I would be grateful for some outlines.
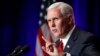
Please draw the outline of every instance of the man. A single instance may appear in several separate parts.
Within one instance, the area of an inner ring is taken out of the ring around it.
[[[43,46],[42,48],[45,52],[51,56],[65,56],[63,55],[72,56],[100,56],[99,53],[95,48],[93,35],[91,33],[79,30],[80,29],[77,29],[74,23],[74,16],[73,9],[69,4],[62,2],[57,2],[53,4],[49,7],[48,6],[47,13],[47,22],[51,32],[52,33],[57,37],[59,38],[58,42],[57,40],[56,43],[51,43],[51,42],[47,40],[43,37],[43,39],[46,43],[46,46]]]

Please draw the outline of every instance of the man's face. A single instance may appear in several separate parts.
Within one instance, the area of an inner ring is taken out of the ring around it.
[[[61,13],[59,9],[52,9],[48,11],[47,14],[47,22],[51,32],[57,37],[61,37],[65,32],[66,26],[66,24],[67,26],[66,21],[64,17]]]

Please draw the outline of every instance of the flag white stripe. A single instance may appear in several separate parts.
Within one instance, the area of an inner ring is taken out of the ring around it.
[[[42,50],[39,39],[39,37],[37,37],[36,46],[36,55],[39,56],[44,56]]]

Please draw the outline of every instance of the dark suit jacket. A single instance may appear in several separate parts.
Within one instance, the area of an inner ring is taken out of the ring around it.
[[[100,54],[95,45],[94,38],[94,37],[91,33],[80,30],[76,28],[75,28],[72,34],[69,39],[67,44],[66,45],[64,49],[64,52],[67,52],[71,54],[71,56],[100,56]],[[56,44],[58,45],[60,40],[59,40],[55,42],[57,43]]]

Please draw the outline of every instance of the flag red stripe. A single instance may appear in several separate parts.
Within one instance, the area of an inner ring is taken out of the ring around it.
[[[39,40],[42,48],[42,46],[45,46],[45,42],[42,38],[43,35],[41,29],[39,29],[38,34]],[[47,53],[42,50],[44,56],[49,56]]]

